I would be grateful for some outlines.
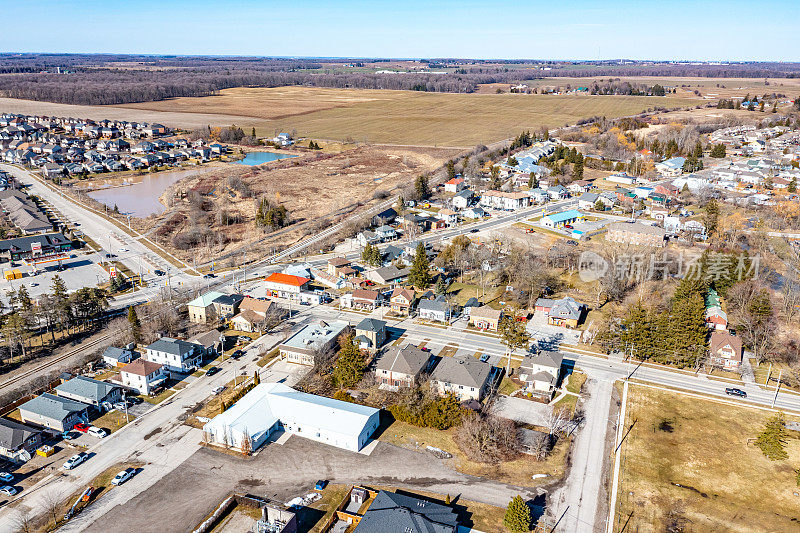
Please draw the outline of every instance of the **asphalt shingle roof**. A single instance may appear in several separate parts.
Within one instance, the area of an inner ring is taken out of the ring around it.
[[[457,525],[457,515],[451,507],[402,494],[380,491],[355,529],[355,533],[383,533],[387,532],[408,533],[452,533],[456,531]]]
[[[115,389],[120,388],[112,384],[88,378],[82,376],[78,376],[58,386],[54,390],[59,394],[64,393],[94,401],[96,403],[101,401],[105,398]]]
[[[56,396],[48,393],[44,393],[20,406],[20,410],[34,413],[40,416],[54,420],[62,420],[75,413],[84,411],[88,406],[80,402]]]

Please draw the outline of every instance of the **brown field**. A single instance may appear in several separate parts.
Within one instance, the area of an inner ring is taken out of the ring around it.
[[[278,88],[240,88],[223,90],[221,95],[201,98],[185,98],[124,106],[142,110],[188,113],[197,111],[205,115],[215,113],[241,117],[232,120],[245,129],[255,127],[258,134],[271,136],[278,131],[296,131],[299,136],[336,140],[351,139],[365,142],[434,146],[470,147],[479,143],[486,144],[513,136],[524,130],[534,130],[542,126],[555,127],[573,123],[582,118],[593,116],[617,117],[634,114],[655,106],[672,108],[696,105],[699,99],[571,95],[453,94],[404,91],[282,87]]]
[[[160,215],[137,221],[137,227],[184,259],[196,259],[198,263],[246,247],[249,253],[265,253],[273,246],[293,243],[319,229],[380,201],[373,194],[378,191],[392,192],[396,187],[410,183],[416,175],[439,167],[457,152],[449,149],[361,146],[336,153],[299,152],[302,156],[255,167],[229,164],[182,180],[170,188],[161,199],[170,207]],[[228,187],[227,178],[239,175],[252,191],[255,198],[264,197],[287,208],[293,221],[290,227],[272,234],[266,234],[254,226],[255,203],[253,198],[246,198]],[[198,227],[209,228],[225,235],[225,243],[213,239],[191,250],[176,250],[172,245],[175,235]],[[201,207],[191,201],[189,191],[197,188],[213,192],[203,198]],[[240,221],[222,227],[217,217],[221,209]]]
[[[787,445],[789,460],[769,462],[751,441],[761,430],[765,421],[773,413],[753,408],[728,406],[678,394],[634,385],[629,392],[626,428],[636,421],[622,448],[622,464],[615,531],[621,531],[628,520],[626,531],[654,532],[666,530],[670,524],[682,524],[683,528],[670,529],[688,531],[783,532],[797,531],[800,517],[800,490],[797,486],[794,469],[800,467],[800,440],[793,434]]]

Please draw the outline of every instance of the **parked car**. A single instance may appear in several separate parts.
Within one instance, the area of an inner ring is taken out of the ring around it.
[[[129,407],[129,403],[127,402],[121,401],[113,404],[113,408],[118,410],[123,411],[128,407]]]
[[[94,426],[93,426],[88,430],[88,434],[98,438],[102,438],[106,437],[110,433],[106,429]]]
[[[243,356],[246,353],[242,350],[235,350],[231,355],[232,358],[237,359]]]
[[[84,452],[79,453],[71,457],[63,464],[63,468],[67,470],[72,469],[78,466],[84,462],[89,458],[88,454]]]
[[[315,485],[315,489],[320,491],[324,489],[327,486],[328,482],[327,480],[318,480]]]
[[[82,423],[77,423],[73,428],[73,429],[82,433],[87,433],[87,432],[90,428],[90,426],[86,424]]]
[[[12,486],[6,485],[7,486],[0,487],[0,492],[1,492],[9,496],[13,496],[19,492],[18,488]]]
[[[14,478],[13,474],[6,472],[0,472],[0,481],[2,481],[8,483],[13,482]]]
[[[220,368],[218,367],[212,367],[208,369],[206,373],[207,376],[212,376],[220,371]]]
[[[216,395],[220,394],[227,388],[224,386],[219,386],[212,389],[212,392]]]
[[[158,276],[163,276],[167,273],[164,271],[159,269],[157,269],[153,272]]]
[[[482,354],[480,358],[481,363],[482,362],[486,362],[489,360],[490,356],[489,354]]]
[[[725,391],[726,394],[732,396],[736,396],[742,398],[746,398],[747,396],[746,392],[740,389],[736,388],[726,388]]]
[[[139,397],[135,396],[131,396],[127,398],[127,400],[130,405],[137,405],[143,403],[143,399]]]
[[[73,440],[79,437],[80,436],[76,433],[71,431],[64,431],[62,434],[62,438],[65,440]]]
[[[112,479],[111,484],[114,485],[120,485],[124,483],[134,476],[136,469],[132,468],[126,468],[125,470],[121,471]]]

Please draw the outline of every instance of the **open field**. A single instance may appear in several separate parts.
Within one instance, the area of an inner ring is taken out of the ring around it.
[[[752,408],[720,407],[714,403],[669,392],[633,386],[629,392],[625,430],[634,424],[623,445],[617,515],[614,531],[620,531],[630,515],[626,531],[663,531],[671,524],[682,524],[686,531],[783,532],[797,531],[797,521],[800,516],[800,498],[794,471],[800,464],[800,440],[795,432],[787,443],[788,461],[770,461],[751,443],[772,413]]]
[[[655,106],[672,108],[697,104],[698,99],[571,95],[565,96],[493,94],[455,94],[381,90],[333,89],[298,87],[240,88],[222,90],[220,95],[200,98],[181,98],[165,101],[125,105],[132,109],[169,112],[198,112],[205,115],[216,113],[237,116],[236,123],[246,129],[255,127],[259,135],[272,135],[277,131],[297,131],[298,135],[316,138],[340,140],[350,137],[359,141],[382,143],[468,147],[480,143],[486,144],[518,134],[522,130],[559,126],[595,115],[610,117],[630,115]]]

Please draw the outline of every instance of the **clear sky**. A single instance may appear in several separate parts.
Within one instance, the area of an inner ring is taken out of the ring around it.
[[[88,52],[211,55],[398,57],[449,57],[472,58],[732,60],[800,61],[800,16],[796,0],[764,0],[760,2],[685,0],[519,0],[450,1],[422,0],[369,1],[359,0],[316,1],[302,0],[272,1],[142,0],[22,1],[0,0],[4,23],[0,36],[0,49],[4,52]]]

